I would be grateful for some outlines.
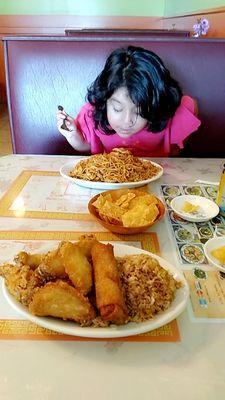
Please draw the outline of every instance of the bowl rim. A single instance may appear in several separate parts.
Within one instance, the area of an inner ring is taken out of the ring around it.
[[[218,262],[213,260],[216,260],[215,257],[211,256],[209,251],[208,248],[211,243],[216,242],[220,242],[220,241],[224,243],[224,247],[225,245],[225,236],[220,236],[222,237],[215,237],[211,238],[205,243],[203,247],[205,255],[209,263],[213,265],[215,267],[223,272],[225,272],[225,267],[223,267],[219,264],[219,260]],[[211,250],[213,250],[212,248]],[[221,245],[222,247],[222,244]]]
[[[155,220],[149,224],[144,225],[136,227],[126,227],[122,225],[120,225],[112,224],[108,222],[101,219],[95,206],[93,206],[93,202],[102,194],[105,194],[111,192],[116,192],[117,190],[121,191],[124,190],[139,191],[141,190],[136,188],[128,189],[123,188],[125,189],[120,189],[112,190],[114,189],[109,190],[99,193],[91,198],[88,203],[88,209],[91,215],[105,227],[110,230],[112,230],[109,228],[113,228],[117,229],[117,227],[118,227],[120,231],[120,228],[125,231],[128,232],[131,230],[137,231],[135,232],[138,233],[138,230],[144,229],[146,230],[162,219],[165,214],[166,208],[164,204],[161,199],[154,195],[159,203],[160,206],[159,209],[160,212]],[[146,192],[146,194],[151,194],[147,192]]]

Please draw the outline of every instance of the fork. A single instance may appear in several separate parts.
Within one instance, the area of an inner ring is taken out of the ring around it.
[[[67,118],[67,117],[66,115],[64,121],[63,119],[63,124],[61,126],[62,129],[69,131],[69,129],[66,124],[65,122]],[[63,111],[65,109],[60,105],[59,104],[58,109],[59,111]]]

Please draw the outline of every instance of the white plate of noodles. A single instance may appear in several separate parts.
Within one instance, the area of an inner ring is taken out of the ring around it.
[[[150,160],[134,157],[129,150],[117,149],[107,154],[99,154],[68,162],[60,168],[60,172],[61,176],[73,183],[82,186],[94,189],[114,189],[138,187],[145,185],[160,178],[163,174],[163,170],[162,166]]]
[[[114,255],[117,257],[123,257],[134,256],[143,255],[150,256],[153,260],[157,260],[162,270],[166,270],[173,278],[175,280],[181,284],[179,288],[177,288],[174,294],[174,298],[165,310],[157,313],[151,318],[142,322],[128,322],[127,324],[119,325],[113,324],[107,327],[80,326],[79,324],[73,321],[50,317],[42,317],[31,314],[28,308],[19,302],[15,297],[11,295],[4,280],[2,288],[4,296],[8,302],[21,316],[34,323],[40,326],[63,334],[94,338],[113,338],[124,337],[147,332],[160,327],[170,322],[180,315],[186,307],[189,297],[189,290],[188,285],[181,271],[164,259],[154,254],[139,248],[116,243],[114,246]],[[143,282],[139,280],[138,287],[145,284],[146,277],[144,274],[143,278]],[[42,253],[46,250],[46,246],[40,246],[38,252]],[[158,301],[156,296],[162,297],[159,289],[158,295],[155,294],[155,301]],[[166,284],[166,280],[165,283],[160,285],[160,288]]]

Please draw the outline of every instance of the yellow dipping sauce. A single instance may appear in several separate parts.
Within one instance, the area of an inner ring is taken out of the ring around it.
[[[211,255],[217,259],[221,264],[225,264],[225,246],[221,246],[223,247],[220,247],[211,251]]]
[[[182,209],[182,211],[187,212],[185,213],[189,213],[194,212],[199,210],[199,206],[197,205],[195,205],[187,201],[186,200]]]

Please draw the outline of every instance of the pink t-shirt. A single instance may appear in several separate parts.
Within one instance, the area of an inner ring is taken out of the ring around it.
[[[171,144],[177,144],[179,148],[183,148],[183,142],[192,132],[196,131],[201,123],[199,119],[194,114],[194,102],[192,98],[188,96],[183,96],[180,105],[177,109],[173,118],[170,119],[165,129],[158,133],[152,133],[145,128],[142,130],[127,138],[122,138],[115,134],[108,135],[99,129],[95,129],[95,126],[93,118],[93,106],[87,103],[82,107],[75,121],[76,125],[86,141],[91,145],[91,153],[96,154],[105,152],[109,153],[114,148],[122,147],[130,149],[135,156],[158,157],[169,156]]]

